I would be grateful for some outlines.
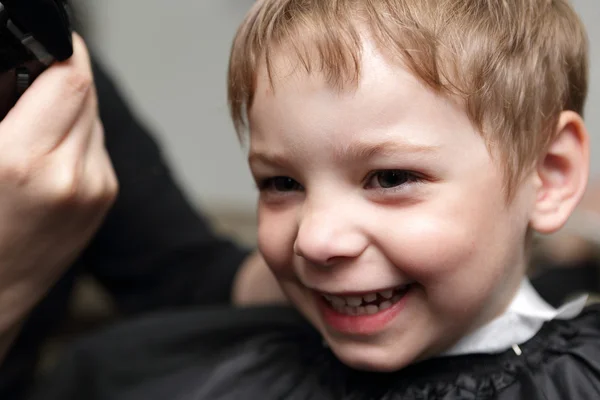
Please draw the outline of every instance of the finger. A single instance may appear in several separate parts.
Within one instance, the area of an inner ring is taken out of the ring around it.
[[[92,183],[88,190],[92,197],[96,197],[100,203],[105,202],[109,199],[114,197],[116,191],[118,186],[116,175],[112,163],[105,145],[104,134],[104,129],[99,119],[89,144],[85,158],[86,162],[84,169],[84,174],[92,178],[87,181]]]
[[[93,78],[88,54],[85,45],[79,36],[74,35],[73,43],[74,47],[74,54],[70,59],[64,62],[55,64],[41,74],[24,94],[0,125],[0,136],[3,144],[10,143],[15,151],[19,149],[29,151],[52,148],[63,139],[78,118],[93,83]]]
[[[89,133],[84,136],[78,132],[69,137],[59,149],[52,155],[57,169],[62,171],[57,184],[58,189],[63,186],[63,179],[67,188],[66,192],[77,196],[77,203],[91,205],[92,209],[94,203],[102,203],[114,192],[115,180],[112,164],[104,145],[104,131],[101,123],[97,117],[89,128]],[[59,194],[63,191],[59,189]]]
[[[94,97],[92,91],[86,100],[84,108],[69,132],[50,154],[45,159],[48,161],[44,163],[46,173],[44,182],[39,183],[44,186],[49,193],[53,193],[57,196],[57,200],[63,199],[63,196],[75,198],[64,198],[68,201],[73,200],[78,201],[79,192],[85,189],[80,186],[84,185],[86,158],[88,155],[88,150],[98,117],[96,109]]]
[[[87,218],[82,219],[82,224],[87,224],[91,227],[99,225],[114,202],[118,188],[117,178],[109,156],[104,144],[104,130],[99,120],[90,141],[86,156],[82,179],[83,200],[88,208]]]
[[[47,153],[57,150],[62,147],[66,148],[60,152],[65,153],[73,152],[73,156],[80,156],[86,152],[88,147],[93,130],[99,118],[98,111],[98,101],[95,86],[92,86],[86,97],[83,108],[78,115],[75,122],[68,132],[64,135],[60,141],[56,142],[52,148],[47,148]]]

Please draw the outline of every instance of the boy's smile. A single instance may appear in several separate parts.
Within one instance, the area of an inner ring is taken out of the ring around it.
[[[532,179],[525,179],[512,202],[506,203],[502,166],[491,156],[481,135],[475,131],[462,107],[426,88],[397,62],[390,62],[367,41],[364,46],[359,87],[334,90],[317,71],[309,75],[281,53],[275,64],[273,91],[263,68],[257,79],[256,95],[250,113],[250,167],[261,191],[259,205],[259,244],[261,252],[292,301],[321,332],[340,360],[358,368],[394,370],[447,348],[468,331],[503,313],[519,284],[526,265],[525,246],[530,213],[536,197]]]
[[[317,297],[315,301],[323,318],[327,324],[337,331],[350,335],[366,335],[375,334],[384,329],[402,310],[410,291],[411,284],[406,284],[383,290],[359,293],[345,293],[338,295],[315,293]]]

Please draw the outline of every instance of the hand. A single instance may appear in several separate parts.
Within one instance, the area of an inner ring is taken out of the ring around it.
[[[117,192],[117,180],[104,145],[103,128],[98,118],[97,101],[89,57],[82,39],[74,35],[74,54],[70,60],[55,64],[38,77],[0,124],[0,228],[0,358],[2,350],[2,335],[13,332],[15,328],[78,256],[95,233],[113,202]]]
[[[258,252],[255,252],[248,257],[238,272],[234,285],[233,296],[233,303],[238,306],[252,306],[287,303],[288,301],[279,284],[262,257]]]

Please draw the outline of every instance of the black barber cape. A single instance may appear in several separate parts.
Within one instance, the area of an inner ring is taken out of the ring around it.
[[[216,308],[201,311],[158,315],[117,326],[79,342],[70,349],[53,376],[37,388],[31,400],[221,400],[225,399],[256,400],[292,399],[297,400],[343,399],[352,400],[454,400],[479,399],[522,400],[600,400],[600,306],[589,306],[577,317],[570,321],[558,320],[548,322],[534,338],[520,346],[521,355],[512,350],[499,354],[464,355],[429,360],[394,373],[369,373],[352,370],[344,365],[324,346],[319,334],[292,309],[284,308],[232,309]]]

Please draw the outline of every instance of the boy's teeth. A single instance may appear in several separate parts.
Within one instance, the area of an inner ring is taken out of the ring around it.
[[[339,305],[331,305],[335,310],[343,314],[354,316],[361,315],[372,315],[391,307],[393,303],[390,301],[385,301],[379,305],[371,305],[355,307],[350,306],[346,305],[341,306]],[[399,296],[396,302],[400,300],[401,296]]]
[[[349,306],[353,307],[357,307],[361,305],[362,303],[362,297],[346,297],[346,302]]]
[[[335,296],[331,296],[331,300],[327,299],[332,303],[333,306],[342,307],[346,305],[346,301],[344,298]]]
[[[375,293],[371,293],[363,296],[364,302],[368,303],[371,302],[375,301],[377,298],[377,294]]]
[[[394,296],[394,290],[386,290],[378,292],[370,293],[361,296],[345,296],[323,295],[323,297],[331,303],[335,305],[342,306],[347,305],[353,307],[358,307],[362,305],[366,305],[373,302],[377,300],[378,295],[384,299],[389,300]],[[400,290],[404,290],[404,287],[399,289]]]
[[[377,313],[379,311],[379,307],[375,305],[367,305],[366,308],[366,313],[370,315],[373,314]]]
[[[379,309],[381,310],[384,310],[392,306],[392,302],[387,300],[383,302],[379,305]]]
[[[404,293],[397,293],[393,289],[379,292],[366,294],[360,297],[356,296],[344,296],[322,295],[331,305],[338,312],[348,315],[371,315],[389,308],[403,297]],[[368,304],[377,300],[378,295],[382,298],[379,304]],[[408,288],[406,287],[401,287],[400,292]]]

